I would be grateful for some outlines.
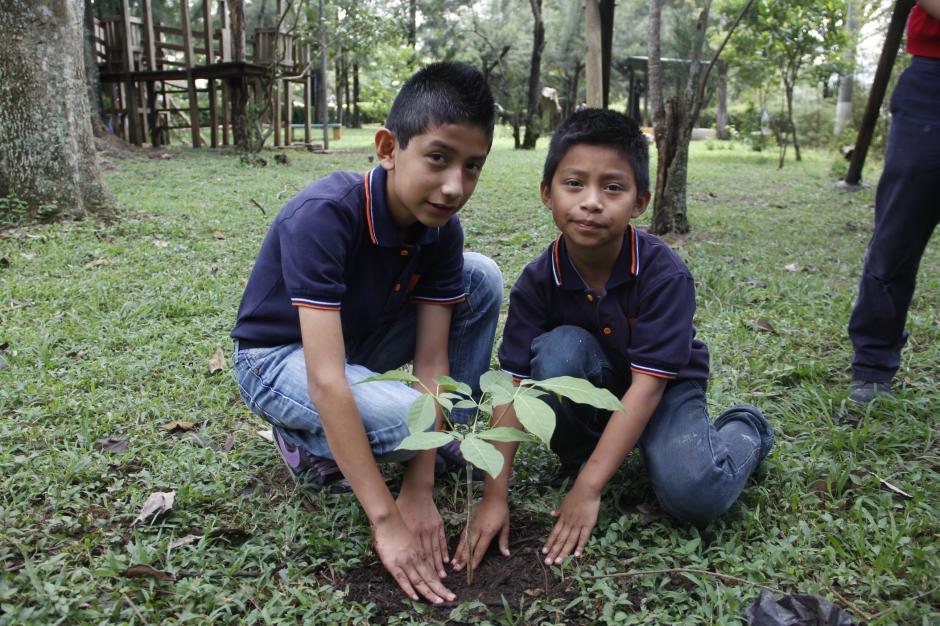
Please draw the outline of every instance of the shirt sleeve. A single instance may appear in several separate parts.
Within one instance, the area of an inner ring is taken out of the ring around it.
[[[343,297],[346,291],[345,276],[346,261],[353,238],[354,225],[348,212],[332,201],[312,199],[306,201],[292,213],[284,217],[279,226],[280,249],[282,272],[287,293],[293,306],[330,310],[340,310]]]
[[[549,330],[549,321],[547,314],[550,305],[545,294],[540,293],[527,276],[530,268],[526,268],[510,292],[510,303],[501,343],[498,353],[498,358],[502,369],[516,378],[522,379],[531,377],[531,346],[534,339]]]
[[[463,256],[464,238],[462,229],[458,220],[454,218],[441,228],[440,237],[429,257],[414,289],[408,297],[413,303],[426,304],[451,305],[464,301],[466,295],[463,276]]]
[[[692,277],[684,273],[677,273],[667,277],[641,293],[637,316],[631,326],[631,344],[629,348],[630,367],[632,371],[666,379],[676,379],[681,368],[688,363],[691,355],[694,331],[692,322],[695,310],[695,291]]]

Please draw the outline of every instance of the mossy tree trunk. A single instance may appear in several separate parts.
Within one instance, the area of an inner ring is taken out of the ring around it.
[[[83,32],[84,0],[3,0],[0,15],[0,140],[0,197],[24,201],[29,217],[79,216],[112,207],[113,201],[101,179],[96,157],[84,63]]]
[[[530,0],[530,4],[533,15],[533,46],[531,55],[527,97],[527,103],[524,138],[521,147],[525,149],[534,149],[541,132],[541,121],[539,108],[541,96],[541,59],[545,44],[545,35],[544,22],[542,16],[542,0]]]

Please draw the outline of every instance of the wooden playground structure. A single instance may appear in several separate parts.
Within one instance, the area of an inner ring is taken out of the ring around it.
[[[258,27],[236,47],[225,0],[197,0],[198,15],[191,14],[191,0],[180,0],[178,18],[173,24],[154,22],[151,0],[140,0],[140,15],[132,15],[129,0],[120,0],[120,15],[94,17],[95,43],[106,125],[116,134],[138,146],[146,142],[158,147],[170,143],[174,130],[189,129],[189,140],[181,139],[195,147],[208,145],[213,148],[232,144],[233,92],[243,88],[251,101],[264,103],[270,93],[266,108],[255,106],[255,112],[272,132],[275,147],[295,143],[293,115],[297,103],[294,99],[295,87],[299,87],[301,96],[303,143],[311,144],[311,121],[312,79],[309,43],[283,27]],[[244,60],[235,59],[235,49],[244,51]]]

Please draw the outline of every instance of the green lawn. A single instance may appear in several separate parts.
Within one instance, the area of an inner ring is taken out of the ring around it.
[[[243,406],[230,372],[209,374],[209,358],[221,346],[230,365],[229,329],[260,241],[279,207],[308,182],[335,169],[367,170],[371,134],[347,130],[330,155],[290,151],[290,164],[249,167],[231,153],[169,149],[172,158],[115,159],[105,177],[123,209],[111,219],[25,227],[0,233],[0,355],[9,366],[0,373],[0,623],[371,623],[372,606],[347,600],[336,580],[350,568],[374,562],[366,519],[352,498],[309,500],[295,492],[272,446],[256,434],[265,426]],[[938,500],[940,381],[940,249],[935,238],[924,260],[909,320],[911,339],[903,355],[898,395],[863,410],[845,406],[850,352],[845,329],[872,220],[873,190],[846,195],[829,186],[830,155],[805,151],[805,160],[777,170],[775,155],[696,143],[691,153],[689,202],[693,233],[674,242],[699,284],[697,328],[712,352],[711,410],[715,414],[735,401],[761,405],[779,433],[776,448],[738,503],[706,532],[629,512],[623,501],[652,499],[636,453],[605,496],[600,521],[585,556],[559,569],[577,594],[577,609],[608,623],[739,623],[738,613],[760,590],[742,581],[688,572],[678,587],[661,574],[588,580],[591,575],[651,569],[704,569],[789,592],[821,594],[880,624],[940,624]],[[550,215],[538,202],[537,188],[546,141],[535,152],[515,152],[505,132],[497,140],[474,197],[463,212],[467,246],[493,256],[503,269],[507,290],[520,271],[555,235]],[[565,621],[545,598],[531,598],[521,611],[489,610],[491,623]],[[514,511],[543,515],[559,498],[553,491],[521,485],[511,493]],[[176,490],[174,509],[154,523],[132,524],[150,492]],[[516,466],[518,484],[553,470],[552,456],[531,448]],[[441,509],[456,534],[462,512],[450,485],[440,488]],[[174,573],[175,581],[120,576],[135,563]],[[170,434],[159,427],[175,420],[195,423],[189,434]],[[403,601],[401,623],[432,619]],[[99,449],[108,438],[127,442],[124,452]],[[882,479],[913,496],[908,500],[882,484]],[[200,536],[185,546],[170,545],[188,535]]]

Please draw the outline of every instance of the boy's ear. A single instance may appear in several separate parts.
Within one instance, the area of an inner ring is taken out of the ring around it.
[[[648,190],[638,199],[634,209],[632,213],[632,218],[636,218],[643,214],[648,207],[649,203],[651,199],[651,194]]]
[[[393,132],[388,129],[383,127],[377,131],[374,138],[375,144],[376,155],[381,166],[387,171],[394,169],[395,160],[395,156],[398,149],[398,142]]]
[[[547,208],[551,209],[550,185],[543,180],[540,183],[540,194],[543,205]]]

